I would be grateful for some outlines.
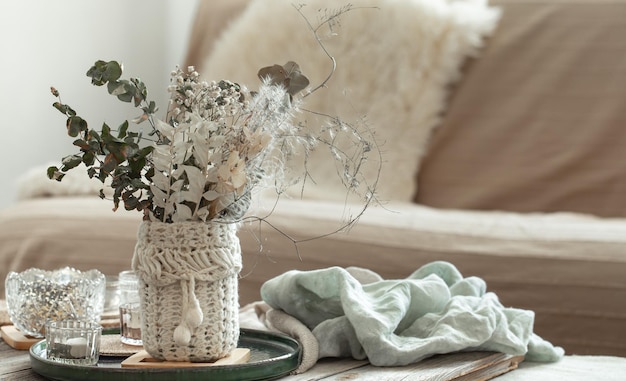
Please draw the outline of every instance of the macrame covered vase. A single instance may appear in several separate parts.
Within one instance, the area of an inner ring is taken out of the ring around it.
[[[240,244],[236,234],[237,228],[235,224],[213,222],[209,223],[193,222],[167,223],[143,221],[140,227],[132,265],[139,277],[142,318],[142,338],[144,349],[155,359],[170,361],[210,362],[225,357],[236,348],[239,336],[238,299],[238,276],[242,266]]]

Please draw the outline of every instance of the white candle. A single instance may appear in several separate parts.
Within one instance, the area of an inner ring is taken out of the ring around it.
[[[88,357],[87,345],[88,343],[86,338],[82,337],[74,337],[76,338],[71,338],[66,341],[66,345],[70,346],[69,354],[74,358],[84,358]]]

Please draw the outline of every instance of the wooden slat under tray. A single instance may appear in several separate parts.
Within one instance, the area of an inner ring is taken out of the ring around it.
[[[122,367],[131,368],[179,368],[198,367],[217,366],[239,364],[246,363],[250,358],[250,349],[246,348],[237,348],[230,353],[230,355],[218,360],[214,362],[199,363],[195,362],[186,362],[164,361],[154,359],[144,350],[137,353],[124,360],[121,364]]]
[[[31,336],[26,335],[20,331],[13,325],[7,325],[0,327],[1,335],[2,339],[10,346],[15,349],[22,350],[27,350],[34,344],[43,339],[41,338],[35,338]]]

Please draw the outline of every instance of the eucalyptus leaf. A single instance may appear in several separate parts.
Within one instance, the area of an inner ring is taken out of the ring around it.
[[[109,173],[107,169],[102,167],[101,167],[97,177],[100,181],[104,183],[109,176]],[[113,189],[116,191],[117,191],[117,189]]]
[[[92,166],[94,164],[96,156],[92,151],[85,153],[82,158],[82,162],[88,167]]]
[[[85,120],[78,116],[72,116],[67,119],[66,126],[68,131],[68,135],[72,137],[77,137],[82,131],[86,131],[88,127]]]
[[[277,64],[260,69],[257,75],[262,81],[269,81],[270,84],[284,87],[289,95],[292,96],[298,93],[309,85],[309,81],[307,77],[302,74],[298,64],[292,61],[289,61],[283,66]]]
[[[126,192],[122,194],[123,203],[124,201],[124,206],[126,210],[135,210],[139,203],[139,200],[130,192]]]
[[[61,174],[57,166],[49,166],[47,170],[47,175],[49,179],[54,179],[60,181],[59,176],[63,175]]]
[[[96,141],[101,141],[101,138],[100,133],[92,129],[93,130],[89,130],[89,135],[88,133],[89,139]]]
[[[140,179],[132,179],[130,182],[130,184],[133,188],[134,189],[150,189],[150,187]]]
[[[89,150],[97,154],[103,154],[102,148],[99,141],[95,140],[96,139],[91,139],[89,142]]]
[[[66,172],[71,169],[77,167],[82,161],[82,156],[80,155],[71,155],[63,158],[62,161],[63,166],[62,171]]]
[[[155,114],[158,110],[158,108],[155,102],[153,101],[152,100],[149,104],[149,105],[146,112],[149,114]]]
[[[53,106],[55,108],[63,114],[69,116],[74,116],[77,114],[76,113],[70,106],[63,104],[59,102],[55,102],[54,101]]]
[[[302,74],[298,65],[298,64],[292,61],[288,61],[283,67],[287,75],[290,80],[287,88],[287,92],[292,96],[296,94],[305,88],[309,85],[309,81],[307,77]]]
[[[105,139],[106,139],[111,136],[111,128],[105,123],[103,123],[101,131],[101,137]]]
[[[134,95],[131,93],[124,93],[116,96],[121,101],[130,103],[134,98]]]
[[[135,107],[139,106],[141,102],[147,99],[148,94],[146,85],[138,78],[131,78],[131,83],[135,86],[136,90],[134,94],[135,98]],[[156,104],[154,106],[156,109]]]
[[[134,144],[129,144],[124,141],[119,142],[119,143],[122,148],[123,149],[121,149],[126,159],[133,158],[136,156],[139,151],[138,147]]]
[[[116,182],[117,180],[119,184],[125,185],[130,183],[129,182],[127,178],[131,171],[130,167],[124,165],[119,165],[115,170],[114,175],[116,178]]]
[[[140,149],[138,153],[138,157],[144,158],[148,156],[154,151],[154,147],[152,146],[148,146]]]
[[[127,93],[127,89],[122,81],[116,81],[112,82],[107,83],[107,89],[109,93],[110,94],[116,96]]]
[[[122,73],[122,68],[120,64],[115,61],[105,61],[99,60],[87,71],[86,75],[91,78],[92,85],[101,86],[105,84],[110,81],[117,81],[121,77]]]
[[[89,143],[83,139],[76,139],[73,143],[73,145],[78,147],[82,149],[80,150],[89,150],[90,148]]]
[[[104,73],[103,78],[104,79],[108,81],[113,81],[117,80],[121,77],[122,73],[122,67],[118,62],[114,61],[111,61],[106,64]]]

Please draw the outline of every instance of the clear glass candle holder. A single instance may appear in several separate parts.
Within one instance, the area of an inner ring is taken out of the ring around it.
[[[102,328],[99,324],[92,321],[74,320],[65,320],[61,321],[50,321],[46,323],[46,358],[49,360],[67,364],[78,365],[97,365],[99,358],[99,351]]]
[[[120,335],[122,343],[130,345],[140,346],[143,344],[141,334],[142,319],[141,312],[139,288],[139,277],[132,271],[128,270],[119,273],[120,303],[119,309],[120,319]]]
[[[121,321],[120,336],[121,342],[125,344],[139,346],[143,345],[141,334],[141,326],[142,322],[141,315],[141,307],[139,303],[125,303],[120,306],[120,317]]]
[[[58,321],[70,319],[76,320],[99,321],[103,311],[105,290],[106,283],[104,274],[97,270],[91,270],[84,272],[71,268],[67,267],[58,270],[48,271],[32,268],[20,273],[12,272],[6,277],[5,288],[7,307],[11,321],[22,333],[35,337],[44,337],[46,321]]]

